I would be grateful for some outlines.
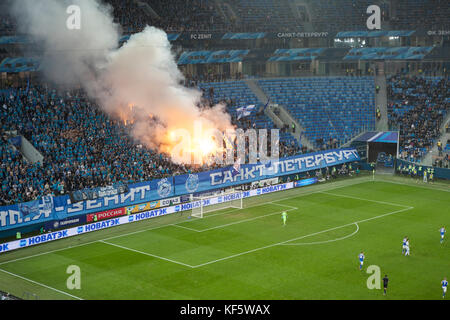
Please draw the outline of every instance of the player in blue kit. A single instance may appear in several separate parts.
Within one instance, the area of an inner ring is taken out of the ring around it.
[[[402,254],[405,254],[406,250],[406,247],[407,237],[405,236],[402,243]]]
[[[362,270],[363,265],[365,257],[364,253],[361,251],[361,252],[358,257],[359,257],[360,265],[359,264],[359,269]]]
[[[442,298],[444,299],[445,297],[448,285],[448,282],[446,278],[444,276],[444,280],[441,281],[442,288],[443,292],[443,294]]]
[[[445,232],[446,232],[445,227],[441,227],[443,228],[440,228],[440,237],[441,235],[440,243],[442,244],[444,240]]]

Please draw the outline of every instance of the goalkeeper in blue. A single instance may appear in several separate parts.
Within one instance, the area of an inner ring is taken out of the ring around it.
[[[442,298],[444,299],[445,297],[448,285],[448,282],[446,278],[444,276],[444,280],[441,281],[442,288],[443,292],[443,294]]]
[[[283,226],[287,225],[286,224],[287,218],[287,213],[288,212],[284,211],[282,213]]]
[[[360,261],[359,268],[361,271],[362,269],[365,257],[364,253],[361,250],[361,252],[358,257],[359,257],[359,263]]]
[[[440,228],[440,237],[441,235],[440,241],[441,245],[443,243],[446,230],[445,231],[445,227],[441,227],[443,228]]]

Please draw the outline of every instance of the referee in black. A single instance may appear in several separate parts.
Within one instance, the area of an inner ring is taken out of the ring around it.
[[[382,279],[383,281],[384,292],[383,295],[386,295],[388,284],[388,282],[389,280],[387,275],[384,275],[386,276]]]

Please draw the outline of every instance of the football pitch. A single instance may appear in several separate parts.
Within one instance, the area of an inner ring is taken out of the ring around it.
[[[244,199],[244,209],[226,209],[209,213],[203,218],[189,218],[189,212],[177,213],[56,241],[0,255],[0,289],[20,297],[46,299],[232,299],[274,299],[278,300],[301,299],[442,299],[441,280],[445,277],[450,278],[450,245],[447,238],[441,245],[439,227],[450,228],[450,184],[440,183],[428,184],[401,177],[370,177],[366,176],[341,180]],[[389,278],[388,294],[384,297],[381,289],[368,289],[367,282],[371,274],[366,272],[370,265],[379,266],[382,278],[386,273]],[[71,290],[67,288],[68,266],[79,266],[81,288]],[[411,256],[402,255],[402,241],[405,236],[410,238]],[[359,270],[358,255],[362,250],[366,257],[363,270]],[[286,226],[282,224],[281,213],[284,209],[288,214]]]

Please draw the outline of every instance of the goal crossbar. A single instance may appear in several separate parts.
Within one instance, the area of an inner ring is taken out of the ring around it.
[[[234,192],[224,193],[214,195],[195,197],[192,198],[193,202],[193,206],[191,216],[199,218],[203,218],[204,214],[210,212],[231,208],[242,209],[243,205],[242,192],[238,192]]]

